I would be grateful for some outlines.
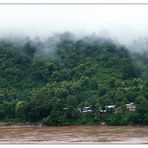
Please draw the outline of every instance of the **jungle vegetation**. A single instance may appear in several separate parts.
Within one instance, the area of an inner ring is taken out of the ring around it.
[[[51,37],[44,41],[39,38],[33,39],[28,38],[12,40],[4,38],[0,40],[0,122],[11,123],[21,122],[40,123],[48,125],[98,124],[105,121],[108,125],[132,125],[141,124],[148,125],[148,53],[130,52],[124,45],[116,44],[110,39],[105,39],[97,37],[87,36],[80,39],[75,39],[74,35],[70,33],[64,33],[55,37]],[[118,111],[115,113],[108,111],[104,116],[98,110],[100,106],[110,105],[111,104],[117,105]],[[134,102],[136,106],[136,111],[133,112],[126,111],[125,104]],[[92,112],[83,114],[77,109],[86,106],[91,106]]]

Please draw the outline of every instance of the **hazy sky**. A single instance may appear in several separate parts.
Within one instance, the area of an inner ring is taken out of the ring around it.
[[[131,40],[139,36],[148,36],[148,5],[0,5],[0,35],[7,34],[19,34],[24,33],[31,36],[39,35],[40,36],[46,36],[53,32],[57,32],[70,31],[83,34],[87,33],[91,33],[93,32],[102,34],[106,35],[108,31],[111,36],[116,37],[124,42]]]

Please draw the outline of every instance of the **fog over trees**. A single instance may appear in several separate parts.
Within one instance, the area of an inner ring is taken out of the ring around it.
[[[39,38],[31,39],[29,37],[21,38],[18,40],[6,38],[0,41],[0,57],[1,62],[0,69],[0,120],[8,124],[19,122],[39,122],[48,125],[61,125],[84,124],[98,124],[102,122],[105,122],[110,125],[144,124],[148,124],[147,112],[148,100],[148,96],[147,92],[148,88],[147,69],[147,55],[135,52],[134,53],[127,49],[125,45],[117,44],[111,39],[103,38],[95,36],[86,36],[82,38],[76,38],[75,35],[69,32],[65,32],[43,40]],[[116,110],[106,110],[105,115],[103,115],[100,109],[110,105],[114,105]],[[137,109],[131,112],[126,108],[126,104],[131,103],[132,101]],[[91,112],[82,113],[80,110],[86,107],[90,107]]]
[[[0,27],[0,121],[8,125],[19,122],[41,123],[45,125],[68,125],[91,124],[99,124],[104,121],[109,125],[127,125],[148,124],[148,34],[147,30],[148,22],[148,10],[146,5],[136,5],[132,6],[128,5],[90,5],[81,6],[77,5],[65,5],[61,6],[55,5],[34,5],[24,5],[0,6],[0,16],[1,20]]]

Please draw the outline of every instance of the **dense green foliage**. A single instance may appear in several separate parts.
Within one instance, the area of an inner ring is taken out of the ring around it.
[[[9,122],[7,121],[24,122],[41,122],[47,125],[59,125],[82,124],[96,124],[104,121],[110,125],[144,124],[148,124],[148,81],[147,77],[148,71],[148,56],[140,54],[131,54],[124,46],[116,45],[110,40],[88,37],[77,40],[70,34],[63,34],[59,35],[60,42],[55,43],[56,38],[51,38],[45,41],[40,41],[39,39],[33,40],[28,39],[21,41],[1,40],[0,43],[0,121]],[[98,109],[101,106],[109,105],[114,103],[118,108],[116,113],[109,111],[105,114],[101,114]],[[125,104],[130,102],[135,102],[137,111],[133,112],[126,111]],[[79,107],[91,106],[93,112],[85,113],[80,113]],[[133,61],[135,60],[139,63]]]

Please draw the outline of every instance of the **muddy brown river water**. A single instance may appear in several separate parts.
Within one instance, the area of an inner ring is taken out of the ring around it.
[[[25,126],[0,126],[0,144],[6,144],[4,143],[11,144],[62,144],[110,144],[114,143],[121,144],[148,144],[148,126],[53,126],[45,127]]]

